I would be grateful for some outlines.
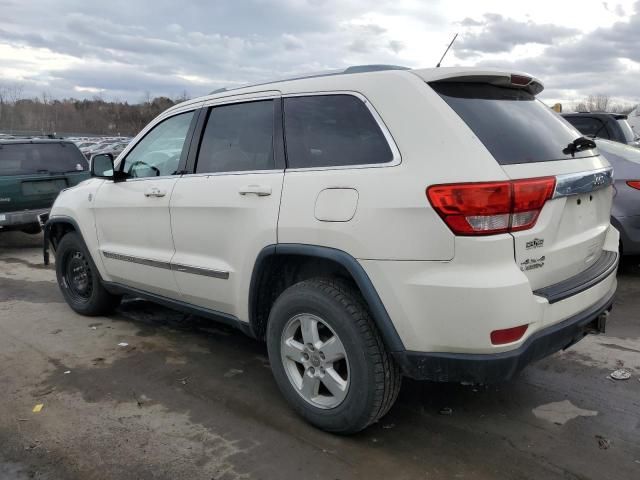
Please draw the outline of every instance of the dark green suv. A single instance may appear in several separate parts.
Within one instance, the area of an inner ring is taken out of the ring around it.
[[[0,140],[0,232],[8,230],[21,230],[27,233],[39,233],[38,215],[48,212],[59,192],[63,189],[74,186],[89,177],[89,166],[85,158],[74,143],[69,141],[49,139],[25,139],[21,140]]]

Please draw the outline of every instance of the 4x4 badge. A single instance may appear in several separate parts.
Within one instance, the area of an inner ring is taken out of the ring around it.
[[[544,243],[544,239],[535,238],[533,240],[526,242],[526,249],[528,250],[543,247]]]

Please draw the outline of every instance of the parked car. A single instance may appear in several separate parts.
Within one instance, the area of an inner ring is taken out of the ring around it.
[[[612,212],[611,223],[620,231],[620,250],[623,255],[640,255],[640,149],[635,148],[615,142],[599,139],[597,143],[599,151],[604,155],[614,168],[615,175],[614,192],[615,190]]]
[[[630,126],[627,115],[615,113],[595,112],[590,112],[586,113],[563,113],[562,116],[585,136],[594,137],[610,140],[640,148],[640,139],[637,134]]]
[[[0,140],[0,231],[13,230],[21,230],[31,234],[40,232],[37,215],[48,212],[60,190],[74,186],[89,177],[89,165],[76,146],[71,142],[60,140]]]
[[[266,343],[275,380],[290,405],[311,423],[330,432],[355,433],[381,418],[395,402],[403,375],[431,381],[488,383],[509,379],[530,362],[572,345],[589,332],[602,331],[616,288],[619,234],[610,224],[612,169],[592,141],[581,136],[535,97],[544,89],[542,83],[530,75],[482,69],[445,68],[410,70],[397,67],[364,67],[220,92],[172,107],[151,122],[114,162],[111,155],[95,155],[91,161],[94,179],[59,195],[45,228],[45,262],[50,242],[55,250],[58,285],[71,308],[84,315],[102,315],[116,307],[124,294],[130,294],[230,324]]]

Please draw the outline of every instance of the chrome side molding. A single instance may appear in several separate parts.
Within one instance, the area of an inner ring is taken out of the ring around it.
[[[205,269],[205,268],[189,266],[180,264],[171,264],[171,269],[174,271],[193,274],[223,279],[229,279],[229,272],[225,271],[221,271],[212,269]]]
[[[135,256],[125,255],[103,250],[102,253],[105,258],[117,260],[144,265],[158,268],[167,269],[174,271],[223,279],[229,279],[229,272],[217,270],[172,263],[149,259]]]
[[[612,185],[613,181],[613,167],[608,167],[596,170],[562,175],[556,176],[556,186],[553,198],[589,193]]]
[[[116,253],[107,251],[102,251],[105,258],[113,259],[122,261],[144,265],[159,268],[166,269],[170,269],[170,265],[168,262],[164,262],[145,258],[126,255]]]

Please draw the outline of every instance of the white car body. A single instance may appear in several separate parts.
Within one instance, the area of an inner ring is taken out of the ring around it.
[[[373,297],[364,292],[388,350],[393,352],[407,375],[438,380],[492,380],[494,375],[417,366],[422,360],[408,361],[413,354],[448,358],[460,354],[466,360],[520,351],[539,333],[588,311],[590,322],[609,308],[616,285],[615,267],[587,288],[554,302],[537,293],[587,272],[607,252],[617,258],[618,232],[609,223],[612,193],[609,184],[559,195],[561,185],[574,187],[577,179],[609,173],[607,160],[598,154],[545,162],[500,165],[459,115],[426,82],[453,80],[507,82],[512,72],[441,68],[420,70],[388,70],[318,76],[224,91],[172,107],[149,124],[119,156],[115,169],[155,126],[175,114],[233,103],[314,95],[350,95],[362,100],[377,123],[393,155],[386,164],[298,168],[208,173],[183,172],[177,175],[128,179],[122,182],[95,178],[61,194],[53,207],[50,222],[73,219],[104,283],[218,314],[221,319],[240,325],[260,338],[262,325],[254,325],[252,282],[262,254],[269,251],[292,252],[301,245],[336,250],[354,259],[374,290]],[[551,176],[556,178],[555,196],[545,202],[533,229],[485,236],[462,236],[454,234],[430,203],[424,191],[433,185],[473,182],[495,182]],[[527,324],[525,335],[510,343],[492,344],[489,332]],[[537,94],[543,85],[529,76],[528,89]],[[576,137],[580,136],[562,121],[557,124]],[[376,317],[386,313],[392,325]],[[515,369],[498,377],[509,378]],[[526,267],[541,259],[532,270]]]

